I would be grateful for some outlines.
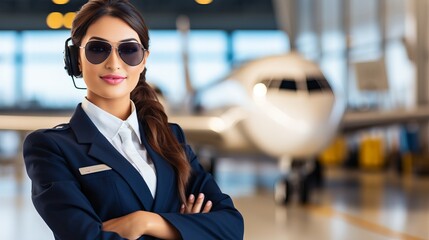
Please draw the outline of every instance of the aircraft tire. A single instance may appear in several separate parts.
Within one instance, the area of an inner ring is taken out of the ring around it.
[[[304,176],[302,180],[301,178],[299,189],[299,199],[301,204],[307,204],[309,201],[310,189],[309,178],[306,176]]]
[[[290,182],[286,179],[284,179],[277,181],[277,183],[275,184],[274,195],[275,203],[284,205],[288,203],[290,199],[291,193],[292,195],[292,190]]]

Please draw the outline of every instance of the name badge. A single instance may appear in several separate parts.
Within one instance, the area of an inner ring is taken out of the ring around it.
[[[97,164],[99,165],[95,165],[86,167],[79,168],[79,171],[81,175],[85,175],[99,172],[109,170],[111,170],[111,167],[110,167],[105,164]]]

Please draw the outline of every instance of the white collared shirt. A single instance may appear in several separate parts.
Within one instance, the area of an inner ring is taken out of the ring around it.
[[[144,169],[139,169],[138,165],[135,164],[132,159],[129,159],[123,150],[121,140],[118,134],[119,130],[122,126],[130,126],[132,133],[132,140],[135,147],[143,160],[147,162],[154,172],[156,174],[155,168],[153,163],[147,154],[144,146],[141,141],[141,138],[139,128],[139,124],[136,111],[135,106],[132,100],[131,101],[132,110],[130,116],[124,121],[109,113],[105,111],[89,101],[86,97],[82,102],[82,107],[85,112],[97,128],[103,135],[113,146],[116,150],[134,166],[141,175]],[[155,196],[155,192],[153,190],[157,186],[148,186],[152,193],[153,198]],[[146,183],[151,182],[156,184],[156,179],[152,179],[152,181],[146,181]]]

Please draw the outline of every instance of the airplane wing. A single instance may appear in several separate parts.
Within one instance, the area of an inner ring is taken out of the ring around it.
[[[223,138],[222,134],[223,130],[224,122],[220,117],[210,116],[177,116],[169,117],[169,121],[175,123],[179,124],[184,131],[187,139],[190,142],[219,147],[223,145]]]
[[[385,111],[381,110],[361,111],[346,111],[343,117],[342,121],[340,125],[340,131],[347,132],[368,128],[373,127],[382,126],[386,126],[394,124],[398,124],[418,122],[429,122],[429,106],[419,106],[414,108],[404,109],[387,110]]]
[[[243,131],[240,121],[234,121],[224,115],[226,114],[219,114],[221,115],[205,116],[192,115],[188,116],[171,116],[168,121],[177,123],[181,126],[185,133],[188,142],[201,146],[209,146],[219,151],[234,152],[261,153],[260,149],[246,137],[246,131]],[[377,110],[367,111],[346,111],[338,128],[339,132],[349,132],[366,129],[374,127],[383,127],[395,124],[400,124],[418,122],[429,121],[429,106],[420,106],[415,108],[405,109],[397,109],[386,111]]]
[[[214,149],[230,153],[240,153],[244,152],[251,153],[259,153],[260,151],[249,139],[243,130],[242,121],[246,116],[240,108],[232,108],[220,114],[208,116],[206,115],[193,115],[181,116],[179,115],[169,116],[169,122],[175,123],[179,124],[185,133],[187,141],[192,144],[198,146],[209,146]]]
[[[69,114],[51,114],[47,115],[33,114],[19,115],[21,114],[0,114],[0,130],[8,130],[29,131],[33,131],[38,129],[51,128],[63,123],[68,123],[71,117],[71,113]]]

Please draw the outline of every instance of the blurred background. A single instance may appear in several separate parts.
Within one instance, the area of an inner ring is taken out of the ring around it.
[[[222,190],[233,197],[235,204],[245,218],[245,239],[429,239],[429,127],[429,61],[428,57],[429,39],[429,2],[423,0],[148,0],[130,1],[141,11],[150,29],[150,57],[147,64],[147,80],[157,89],[171,120],[181,125],[203,164],[215,177]],[[85,0],[0,0],[0,225],[0,239],[53,239],[52,234],[34,209],[30,198],[31,184],[24,171],[21,144],[28,132],[41,127],[53,127],[67,119],[86,94],[86,90],[77,90],[64,70],[63,53],[65,41],[70,35],[71,21]],[[296,133],[289,128],[301,130],[301,123],[308,124],[308,128]],[[326,107],[319,95],[331,97]],[[84,87],[83,79],[76,79],[76,85]],[[286,115],[297,121],[284,123]]]

